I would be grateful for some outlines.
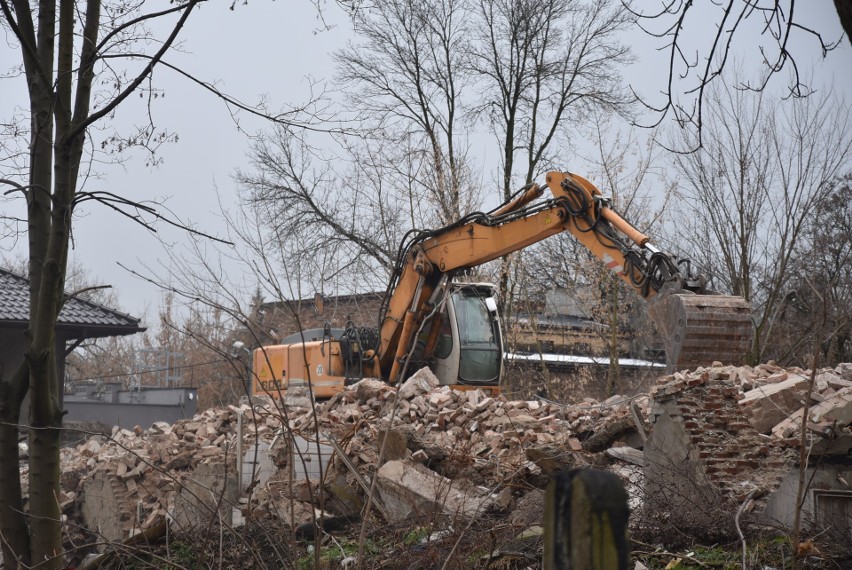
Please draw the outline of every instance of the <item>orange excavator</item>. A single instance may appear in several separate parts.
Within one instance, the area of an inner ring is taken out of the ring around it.
[[[483,283],[457,283],[452,278],[461,272],[506,255],[563,232],[569,232],[648,303],[648,311],[663,338],[669,371],[717,362],[741,365],[751,342],[751,308],[743,298],[707,291],[705,278],[692,275],[689,261],[676,258],[652,245],[649,238],[616,213],[595,186],[580,175],[550,171],[545,182],[553,197],[538,201],[545,189],[535,183],[520,190],[514,197],[489,213],[475,212],[441,229],[409,232],[400,247],[399,263],[388,285],[377,329],[355,327],[314,329],[293,334],[280,344],[258,348],[254,353],[254,393],[278,396],[290,386],[310,386],[315,397],[328,397],[364,377],[380,378],[394,385],[424,364],[431,368],[441,383],[461,389],[481,388],[498,393],[503,369],[503,344],[494,286]]]

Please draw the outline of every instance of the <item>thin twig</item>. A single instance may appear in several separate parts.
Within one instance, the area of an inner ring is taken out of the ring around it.
[[[751,502],[753,497],[760,489],[753,489],[747,496],[737,511],[734,522],[742,545],[742,566],[743,570],[746,569],[747,545],[745,538],[740,526],[739,521],[742,514]]]
[[[649,556],[668,557],[670,558],[685,559],[702,567],[710,568],[711,566],[698,560],[691,556],[664,551],[638,551],[634,550],[632,554],[640,554]]]

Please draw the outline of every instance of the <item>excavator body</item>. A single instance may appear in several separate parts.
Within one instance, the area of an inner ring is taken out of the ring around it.
[[[649,313],[663,339],[669,371],[718,363],[742,365],[752,340],[751,308],[744,298],[709,291],[705,277],[692,274],[690,262],[656,248],[648,237],[620,216],[592,183],[580,176],[565,172],[549,172],[546,181],[553,198],[538,202],[544,188],[534,184],[523,187],[515,197],[488,213],[476,212],[437,230],[410,232],[400,249],[402,255],[388,285],[377,328],[316,329],[293,335],[282,343],[257,349],[254,356],[255,393],[278,395],[289,386],[311,386],[315,397],[328,397],[361,378],[374,377],[394,385],[426,364],[434,371],[440,383],[461,389],[482,388],[498,393],[502,372],[503,345],[493,285],[457,283],[454,278],[460,273],[553,236],[567,231],[647,302]]]
[[[425,366],[430,367],[441,383],[460,390],[480,388],[493,395],[500,394],[500,383],[503,373],[503,340],[497,305],[495,286],[489,283],[464,283],[448,282],[435,311],[425,322],[407,358],[406,376]],[[277,345],[271,345],[255,350],[253,354],[253,394],[263,394],[278,398],[290,387],[310,387],[315,398],[326,399],[343,390],[345,386],[366,377],[380,378],[382,374],[375,356],[376,334],[372,331],[349,326],[345,328],[318,328],[291,335]]]

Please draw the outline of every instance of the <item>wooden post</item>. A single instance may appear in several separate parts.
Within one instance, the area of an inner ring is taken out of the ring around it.
[[[589,469],[583,469],[558,473],[551,482],[547,490],[544,521],[545,535],[543,569],[548,570],[626,570],[628,566],[629,552],[627,533],[629,511],[626,492],[620,479],[613,473]]]

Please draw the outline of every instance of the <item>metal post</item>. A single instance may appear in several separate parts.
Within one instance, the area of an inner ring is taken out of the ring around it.
[[[238,423],[237,430],[237,482],[240,493],[242,493],[243,488],[242,484],[243,466],[243,451],[242,447],[243,441],[243,411],[239,409],[237,416]]]

